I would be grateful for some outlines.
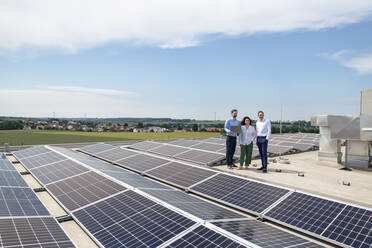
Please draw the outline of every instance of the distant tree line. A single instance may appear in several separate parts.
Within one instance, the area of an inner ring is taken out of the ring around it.
[[[16,130],[23,129],[24,125],[21,121],[10,120],[7,120],[0,122],[0,130]]]

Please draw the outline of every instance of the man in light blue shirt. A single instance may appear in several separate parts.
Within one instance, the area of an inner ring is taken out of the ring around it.
[[[227,134],[226,141],[226,160],[228,168],[232,169],[233,165],[233,158],[235,151],[236,145],[237,133],[232,131],[231,128],[234,126],[239,126],[239,122],[237,119],[236,120],[238,111],[236,109],[232,109],[234,110],[231,110],[231,118],[227,119],[224,126],[224,130],[225,130]]]

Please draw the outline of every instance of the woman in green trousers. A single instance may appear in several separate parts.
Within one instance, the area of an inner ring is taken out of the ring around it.
[[[239,141],[241,149],[240,161],[240,165],[239,170],[243,169],[244,161],[245,163],[245,168],[247,169],[251,162],[252,156],[253,146],[253,142],[256,137],[256,132],[255,128],[251,125],[251,119],[248,117],[244,117],[241,123],[241,132],[239,135]]]

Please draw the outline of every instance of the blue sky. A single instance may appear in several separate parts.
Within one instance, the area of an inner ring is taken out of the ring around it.
[[[54,111],[57,117],[160,117],[209,119],[226,119],[231,108],[238,108],[240,116],[247,115],[255,117],[258,110],[264,110],[268,118],[275,120],[280,119],[280,103],[283,102],[283,120],[309,119],[312,114],[359,114],[360,91],[372,87],[372,5],[364,1],[356,1],[364,11],[367,5],[371,8],[362,16],[356,6],[354,14],[347,10],[348,6],[340,6],[340,13],[325,15],[321,21],[315,19],[306,24],[295,26],[301,21],[297,16],[276,25],[275,20],[263,26],[258,25],[244,26],[247,21],[259,21],[267,16],[267,10],[261,10],[257,5],[257,12],[239,13],[242,19],[221,27],[213,27],[214,22],[221,22],[217,17],[206,18],[211,24],[200,29],[201,22],[186,24],[193,21],[187,14],[182,27],[178,29],[170,25],[142,23],[141,19],[122,22],[119,30],[125,37],[113,37],[111,32],[99,33],[95,36],[85,35],[93,27],[81,25],[81,29],[75,30],[73,26],[63,26],[68,31],[60,30],[55,39],[53,30],[29,32],[25,37],[20,37],[19,25],[0,22],[0,29],[9,32],[9,39],[0,39],[0,116],[52,116]],[[141,23],[143,32],[125,36],[133,30],[132,22]],[[19,12],[15,6],[10,6],[5,13]],[[322,14],[329,6],[325,4],[317,7]],[[231,18],[227,13],[220,18],[229,22]],[[28,11],[31,20],[35,14],[31,7]],[[290,1],[284,1],[289,2],[286,7],[298,7]],[[183,26],[194,28],[193,33]],[[235,16],[235,7],[230,15]],[[154,13],[155,18],[160,13]]]

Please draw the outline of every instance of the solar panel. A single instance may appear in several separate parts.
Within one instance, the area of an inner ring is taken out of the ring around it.
[[[73,176],[90,170],[87,168],[73,161],[69,160],[64,160],[59,162],[50,164],[45,166],[32,169],[31,170],[32,173],[43,185],[53,182]]]
[[[351,206],[347,206],[336,218],[321,235],[325,237],[338,242],[344,245],[355,247],[372,247],[372,211],[364,209]]]
[[[184,192],[173,190],[152,190],[146,189],[142,190],[149,194],[161,200],[182,210],[200,218],[204,220],[231,219],[236,218],[244,218],[245,216],[232,211],[214,204],[208,202],[204,200],[190,195]]]
[[[238,220],[214,222],[212,224],[217,226],[222,229],[234,234],[252,243],[261,247],[270,248],[278,248],[293,247],[297,248],[302,247],[324,247],[317,244],[293,234],[284,231],[269,225],[263,223],[253,219],[247,219],[245,220]]]
[[[342,210],[346,205],[344,204],[309,195],[297,192],[294,192],[276,206],[266,213],[265,216],[296,227],[319,235],[323,232],[332,221]]]
[[[98,153],[115,148],[115,146],[103,143],[98,143],[96,144],[90,145],[79,148],[79,150],[85,152],[85,153],[94,154]]]
[[[143,172],[147,170],[152,169],[158,166],[165,164],[169,162],[169,160],[164,159],[144,154],[138,154],[138,155],[128,158],[117,161],[115,163],[120,165],[126,168],[130,168],[131,169],[139,172]]]
[[[198,143],[200,144],[193,145],[192,148],[193,148],[209,151],[216,152],[226,147],[225,146],[225,145],[220,144],[204,143]]]
[[[167,246],[165,246],[170,248],[199,247],[211,247],[224,248],[239,248],[248,247],[237,242],[227,237],[208,228],[204,226],[200,226],[195,229],[189,232]]]
[[[197,185],[190,188],[192,190],[212,198],[216,199],[220,199],[232,192],[233,189],[239,188],[245,185],[249,182],[248,180],[224,174],[217,174],[217,175]]]
[[[199,141],[193,140],[189,140],[179,139],[177,140],[176,140],[169,142],[169,144],[178,145],[178,146],[189,147],[200,143]]]
[[[94,169],[96,169],[100,171],[111,171],[124,172],[123,168],[117,166],[112,164],[93,157],[89,155],[83,153],[70,150],[65,148],[57,147],[52,147],[55,149],[64,154],[85,164]]]
[[[209,177],[218,173],[213,171],[200,168],[179,163],[175,162],[172,162],[165,165],[156,168],[146,172],[146,174],[159,179],[170,183],[177,186],[184,187],[188,187]]]
[[[0,219],[1,247],[44,247],[61,247],[59,248],[75,247],[56,221],[51,217],[45,217],[41,218],[35,217],[30,218],[20,218],[4,219]]]
[[[207,165],[212,163],[217,162],[224,159],[225,157],[224,155],[216,153],[202,151],[196,150],[190,150],[190,151],[180,154],[174,157],[176,158],[193,162]]]
[[[157,247],[192,226],[195,222],[132,191],[127,191],[77,211],[73,212],[74,217],[105,247]]]
[[[40,155],[35,156],[20,160],[20,161],[27,169],[31,169],[46,165],[52,163],[64,160],[68,159],[67,158],[57,153],[53,152],[47,152],[49,153],[44,153]]]
[[[95,154],[95,156],[99,157],[105,160],[113,162],[130,156],[136,155],[138,153],[129,150],[125,150],[120,148],[116,148],[114,149],[113,149]]]
[[[50,150],[44,146],[39,146],[35,147],[29,148],[22,150],[13,152],[13,154],[18,160],[32,156],[37,155],[48,152],[50,152]]]
[[[0,171],[0,186],[5,186],[24,187],[28,187],[28,186],[20,174],[16,171]]]
[[[154,153],[159,154],[164,156],[173,157],[173,156],[190,150],[191,149],[176,146],[170,145],[163,145],[163,146],[155,148],[150,150],[151,153]]]
[[[288,146],[270,145],[269,143],[268,147],[268,151],[269,153],[278,154],[278,155],[287,153],[293,149],[293,148],[291,145],[290,147]]]
[[[265,184],[252,181],[249,181],[247,184],[239,188],[232,189],[230,193],[224,197],[221,198],[221,200],[237,206],[245,209],[253,211],[257,213],[260,213],[270,206],[282,197],[289,192],[289,190]]]
[[[66,179],[62,181],[46,185],[47,190],[52,194],[70,211],[86,205],[90,203],[94,202],[126,189],[126,188],[94,172],[89,172]]]
[[[9,171],[7,170],[13,171],[17,170],[16,169],[11,162],[7,159],[0,159],[0,170],[4,170]]]
[[[214,198],[241,208],[252,211],[256,213],[260,213],[270,206],[282,197],[289,192],[289,190],[277,187],[243,179],[226,175],[220,174],[199,184],[191,188],[194,190],[202,193]]]
[[[165,145],[161,143],[157,143],[149,141],[142,141],[144,142],[139,142],[134,144],[130,146],[130,148],[138,150],[147,151],[151,149],[153,149],[157,147],[159,147]]]
[[[50,215],[48,211],[30,188],[1,187],[0,188],[0,217],[7,216],[29,216],[46,215]]]
[[[145,178],[144,177],[130,172],[126,172],[122,171],[123,172],[111,171],[105,171],[104,173],[110,176],[133,187],[138,188],[142,188],[163,189],[168,189],[170,188],[162,184],[149,179]]]

